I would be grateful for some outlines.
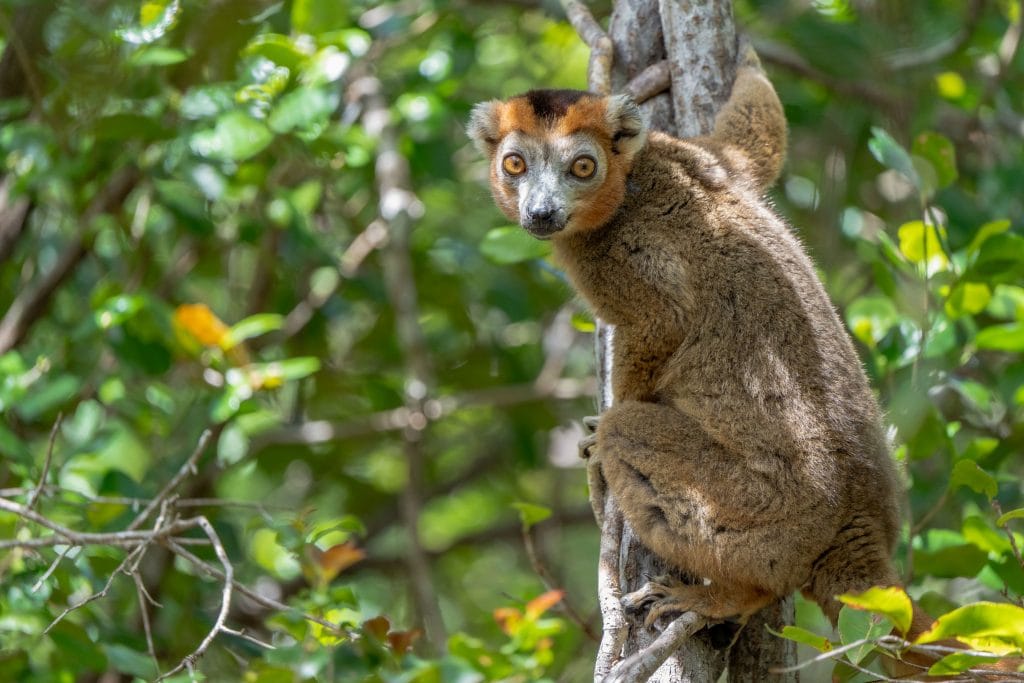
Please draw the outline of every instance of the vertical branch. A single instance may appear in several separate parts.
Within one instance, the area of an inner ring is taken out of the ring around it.
[[[416,286],[410,253],[409,236],[413,222],[422,212],[422,205],[412,192],[408,162],[399,150],[398,135],[381,92],[381,84],[375,77],[364,77],[356,89],[364,93],[366,106],[363,119],[367,134],[380,140],[375,170],[379,197],[379,214],[388,231],[388,242],[383,252],[385,284],[395,317],[396,334],[404,354],[405,374],[405,402],[410,418],[403,431],[403,447],[407,469],[407,482],[400,496],[400,512],[409,537],[406,560],[416,605],[428,640],[436,649],[443,650],[446,636],[428,559],[422,546],[417,527],[422,505],[421,495],[424,487],[425,455],[423,444],[424,430],[429,422],[424,413],[424,403],[432,381],[428,350],[420,328]]]

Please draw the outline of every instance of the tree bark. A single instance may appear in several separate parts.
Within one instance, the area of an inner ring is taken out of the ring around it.
[[[614,48],[612,90],[619,93],[644,70],[664,60],[668,64],[671,88],[641,103],[641,109],[650,127],[682,138],[711,133],[715,113],[728,96],[735,73],[737,38],[733,21],[731,0],[616,0],[608,31]],[[769,673],[771,667],[788,665],[796,661],[794,644],[766,633],[766,624],[777,630],[794,619],[792,598],[770,607],[750,620],[730,650],[714,649],[706,629],[685,640],[681,648],[667,658],[648,680],[658,683],[716,683],[728,664],[730,682],[797,681],[795,674],[780,676]],[[619,548],[617,586],[623,593],[638,589],[648,578],[666,573],[667,565],[642,545],[611,501],[606,501],[606,526],[602,537],[602,572],[615,571],[608,567],[606,546]],[[606,596],[601,596],[606,635],[595,666],[595,681],[603,681],[612,664],[608,658],[624,658],[644,652],[658,636],[636,623],[622,624],[622,610],[606,609]],[[600,324],[597,339],[601,411],[611,404],[611,351],[614,340],[614,329]],[[616,652],[624,635],[621,652]]]

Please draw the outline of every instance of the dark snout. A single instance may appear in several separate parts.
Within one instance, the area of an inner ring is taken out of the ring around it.
[[[526,211],[522,217],[522,226],[534,237],[544,239],[564,229],[566,222],[565,213],[553,205],[541,205],[532,207]]]

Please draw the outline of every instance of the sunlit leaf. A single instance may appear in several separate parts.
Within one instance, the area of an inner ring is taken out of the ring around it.
[[[1024,508],[1019,508],[1005,513],[998,518],[996,525],[1001,527],[1007,524],[1010,520],[1019,519],[1024,519]]]
[[[785,625],[781,632],[777,632],[769,628],[768,630],[775,635],[789,640],[809,646],[821,652],[827,652],[833,650],[833,644],[829,639],[800,627],[791,625]]]
[[[327,89],[321,88],[299,88],[283,96],[274,107],[268,119],[269,128],[278,133],[286,133],[296,129],[305,129],[316,123],[323,123],[338,106],[340,96],[336,88]]]
[[[273,140],[274,135],[265,124],[256,120],[241,110],[234,110],[221,115],[213,129],[197,132],[192,136],[191,145],[196,153],[213,159],[239,161],[251,158],[267,147]]]
[[[964,653],[952,653],[942,658],[928,669],[928,674],[932,676],[945,676],[959,674],[970,668],[980,665],[984,668],[990,668],[998,659],[998,655],[988,656]]]
[[[284,322],[284,317],[278,314],[263,313],[254,315],[244,319],[233,325],[225,331],[218,342],[222,348],[229,349],[248,339],[256,337],[281,329]]]
[[[1004,233],[1010,229],[1011,225],[1011,221],[1007,219],[1002,219],[983,224],[975,233],[967,248],[968,254],[973,254],[977,252],[985,241],[992,236]]]
[[[318,34],[344,28],[348,25],[348,14],[347,3],[343,0],[294,0],[292,7],[291,22],[294,30],[301,33]]]
[[[230,330],[212,311],[206,304],[198,303],[196,304],[182,304],[177,307],[174,314],[175,323],[194,337],[205,346],[220,346]]]
[[[140,21],[138,26],[122,29],[117,32],[117,36],[122,40],[128,43],[137,44],[151,43],[161,38],[176,25],[182,10],[180,0],[151,0],[144,3],[140,9]]]
[[[901,252],[910,262],[926,266],[928,274],[933,274],[948,267],[948,260],[943,250],[937,227],[920,221],[913,221],[904,224],[898,229],[899,247]]]
[[[953,318],[969,314],[975,315],[985,310],[992,296],[991,290],[988,285],[982,283],[968,282],[962,282],[953,288],[945,303],[945,311]]]
[[[859,594],[849,593],[837,596],[841,602],[856,609],[869,611],[883,616],[889,619],[901,633],[906,633],[910,626],[913,610],[910,598],[902,588],[894,586],[886,587],[875,586]]]
[[[879,127],[872,127],[872,137],[868,143],[869,149],[874,157],[883,165],[900,173],[916,187],[921,189],[921,182],[910,155],[905,148],[898,143],[887,131]]]
[[[522,228],[515,226],[509,226],[491,229],[485,236],[480,245],[481,252],[489,259],[498,264],[511,264],[533,259],[542,258],[550,254],[550,245],[546,242],[538,240],[532,237]]]
[[[949,638],[955,638],[973,649],[1004,655],[1024,649],[1024,608],[1006,603],[979,602],[961,607],[938,618],[933,626],[916,640],[917,643],[929,643]]]
[[[848,607],[843,607],[840,612],[837,625],[842,643],[847,645],[862,639],[874,639],[889,634],[893,627],[892,622],[886,618],[875,615],[868,612]],[[847,651],[846,657],[855,664],[860,662],[872,652],[874,645],[869,642]]]
[[[516,502],[511,505],[518,510],[521,522],[526,530],[551,516],[552,512],[550,508],[534,504],[523,502]]]
[[[857,338],[870,347],[874,347],[900,319],[893,301],[887,297],[875,296],[857,298],[846,310],[846,317],[849,328]]]
[[[1024,323],[1011,323],[1000,325],[995,325],[984,328],[977,334],[974,341],[978,348],[1003,351],[1020,352],[1024,351]]]

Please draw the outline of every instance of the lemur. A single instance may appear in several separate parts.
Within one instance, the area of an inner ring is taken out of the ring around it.
[[[879,410],[854,347],[799,241],[762,195],[780,173],[786,147],[786,125],[781,103],[750,48],[741,57],[732,91],[709,136],[681,140],[646,128],[637,105],[624,95],[604,96],[569,90],[534,90],[508,100],[479,103],[472,111],[467,133],[490,161],[490,186],[498,207],[533,236],[551,241],[556,259],[596,315],[614,326],[613,406],[600,418],[588,466],[597,469],[643,544],[683,573],[711,580],[693,585],[663,578],[626,597],[627,605],[648,608],[648,624],[664,613],[693,610],[709,619],[743,618],[800,588],[836,623],[840,607],[835,595],[899,583],[891,561],[900,526],[899,485]],[[927,616],[915,609],[915,631],[928,627]]]

